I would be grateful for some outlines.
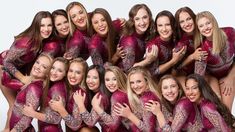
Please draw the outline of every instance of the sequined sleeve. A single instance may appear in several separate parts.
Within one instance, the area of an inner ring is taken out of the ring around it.
[[[82,119],[80,114],[78,106],[74,103],[73,108],[72,114],[73,115],[69,114],[63,118],[65,122],[66,125],[70,128],[75,131],[78,130],[82,123]]]
[[[62,99],[62,101],[65,108],[66,94],[66,87],[63,82],[59,82],[55,84],[50,88],[49,92],[51,92],[52,96],[52,100],[57,100],[60,96]],[[46,110],[45,115],[46,113],[46,118],[45,122],[53,124],[57,124],[60,123],[60,122],[62,118],[59,113],[53,110],[49,107]]]
[[[195,61],[195,67],[194,71],[195,69],[194,73],[204,76],[202,75],[205,75],[207,64],[205,61]]]
[[[27,89],[26,98],[26,103],[24,104],[28,105],[26,104],[30,104],[32,105],[34,110],[35,110],[39,107],[40,99],[40,98],[42,94],[42,85],[40,85],[40,86],[34,83],[30,83],[32,84],[29,84],[27,88],[25,89]],[[23,115],[22,117],[17,123],[14,127],[17,131],[23,131],[27,129],[30,125],[33,118]]]
[[[100,37],[97,36],[99,35],[94,35],[91,39],[90,43],[88,47],[89,51],[89,53],[91,57],[93,64],[98,65],[103,65],[104,63],[104,61],[102,57],[102,46],[103,48],[102,42]]]
[[[230,131],[230,130],[223,118],[216,109],[215,105],[211,103],[206,103],[208,104],[203,105],[201,109],[201,114],[202,112],[203,116],[205,116],[214,127],[214,130],[217,131],[226,132]]]
[[[187,122],[186,122],[188,118],[189,115],[194,108],[193,104],[189,101],[189,100],[185,99],[177,103],[174,109],[173,121],[172,122],[171,127],[172,131],[180,131],[182,128]]]
[[[5,69],[13,75],[18,71],[17,67],[14,65],[17,63],[21,63],[20,61],[20,57],[26,54],[27,50],[29,49],[26,49],[31,47],[28,44],[28,40],[26,39],[19,39],[21,40],[16,40],[11,47],[7,54],[6,58],[4,60],[3,65]]]
[[[122,60],[124,70],[123,68],[123,70],[126,72],[134,65],[135,61],[135,55],[136,57],[135,50],[137,49],[135,49],[138,44],[137,41],[133,40],[135,39],[131,37],[124,37],[126,38],[122,38],[125,40],[121,40],[121,46],[125,47],[123,48],[126,53],[126,57]]]
[[[90,113],[87,111],[86,111],[82,113],[81,114],[82,119],[87,125],[92,127],[95,126],[95,125],[98,121],[100,117],[99,116],[97,112],[93,109],[92,109]]]
[[[85,43],[83,36],[80,32],[81,31],[76,30],[71,38],[70,37],[66,45],[66,53],[64,54],[69,54],[72,58],[76,58],[76,57],[80,56],[82,48]]]
[[[107,114],[106,112],[103,112],[100,116],[104,123],[114,130],[115,130],[119,127],[121,123],[122,117],[118,116],[114,113],[114,107],[116,103],[120,103],[121,104],[125,103],[128,104],[128,102],[127,95],[124,93],[117,91],[114,93],[113,94],[111,98],[111,114]]]

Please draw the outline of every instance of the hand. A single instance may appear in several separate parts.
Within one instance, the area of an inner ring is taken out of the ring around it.
[[[203,61],[207,59],[208,53],[206,51],[202,51],[202,49],[201,48],[197,48],[192,55],[194,60],[202,61],[203,59]]]
[[[121,45],[119,44],[118,43],[115,55],[119,58],[120,58],[124,59],[126,55],[126,53],[123,49],[123,46],[119,46]]]
[[[27,104],[29,105],[24,105],[22,111],[23,114],[29,117],[35,118],[34,117],[35,112],[36,112],[31,104]]]
[[[73,59],[72,54],[72,52],[66,52],[65,54],[64,52],[63,58],[64,58],[68,60],[72,60]]]
[[[156,59],[158,55],[158,47],[156,45],[152,45],[151,48],[151,50],[149,50],[149,48],[146,49],[145,58],[151,62],[153,62],[155,59],[156,61]]]
[[[64,107],[63,102],[61,97],[59,95],[58,100],[50,100],[49,103],[50,108],[55,111],[60,112],[63,108],[64,110]]]
[[[235,85],[235,83],[234,79],[229,77],[230,76],[227,76],[219,80],[219,84],[221,89],[222,94],[226,95],[224,96],[229,96],[233,94]]]
[[[83,91],[81,90],[76,91],[73,95],[73,98],[75,102],[78,106],[80,108],[81,107],[85,107],[84,104],[86,98],[86,94],[81,92]]]
[[[123,27],[124,26],[126,22],[125,18],[118,18],[119,21],[120,19],[121,27]]]
[[[91,102],[92,104],[92,106],[97,113],[100,114],[104,111],[103,110],[100,105],[101,105],[102,94],[101,96],[98,92],[93,98]]]
[[[187,49],[184,45],[177,53],[175,47],[172,51],[172,59],[174,63],[175,64],[181,60],[184,56],[186,52]]]
[[[128,118],[128,116],[132,113],[128,105],[125,103],[123,105],[119,103],[116,103],[114,107],[114,113],[119,116],[121,116],[127,118]]]
[[[151,112],[155,115],[157,116],[157,113],[161,112],[160,103],[156,101],[151,100],[150,99],[148,103],[145,103],[145,106],[146,110]]]

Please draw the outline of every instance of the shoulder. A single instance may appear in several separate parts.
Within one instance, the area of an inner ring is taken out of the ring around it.
[[[93,47],[97,46],[102,43],[102,39],[98,34],[94,34],[91,38],[90,45],[90,47],[92,47],[95,46]]]
[[[137,43],[137,39],[133,36],[132,35],[128,35],[126,36],[122,36],[120,40],[120,44],[123,46],[129,46],[133,45]]]
[[[151,91],[147,91],[145,92],[144,92],[140,98],[141,101],[145,103],[146,103],[150,100],[154,100],[159,101],[159,98]]]
[[[176,105],[175,108],[177,109],[181,109],[190,110],[194,109],[194,105],[193,104],[188,98],[184,97],[180,99],[179,100]]]
[[[210,100],[205,100],[205,99],[200,102],[200,107],[201,111],[205,111],[203,112],[207,111],[211,111],[212,109],[212,111],[216,110],[216,107],[214,103],[209,101]]]
[[[122,101],[120,102],[128,100],[127,95],[127,94],[121,91],[117,90],[112,94],[111,99],[113,100]]]
[[[17,48],[27,48],[29,46],[30,38],[28,37],[21,37],[23,38],[19,38],[15,40],[15,46],[17,46]]]

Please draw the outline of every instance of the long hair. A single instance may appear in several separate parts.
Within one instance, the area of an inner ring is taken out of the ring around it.
[[[233,125],[235,122],[235,118],[231,113],[229,109],[224,105],[218,97],[213,91],[209,84],[207,83],[203,77],[198,74],[193,74],[189,75],[186,79],[185,83],[188,81],[186,80],[192,79],[198,83],[198,87],[201,94],[201,98],[202,97],[207,100],[215,104],[215,105],[217,109],[217,110],[223,118],[229,127],[230,126],[234,131],[235,129],[235,127]]]
[[[39,11],[34,17],[32,22],[30,26],[24,31],[19,34],[20,35],[15,36],[16,41],[17,40],[23,37],[27,37],[29,38],[29,42],[33,42],[34,43],[34,47],[32,47],[32,50],[40,51],[40,50],[42,47],[42,42],[43,38],[41,36],[40,30],[41,24],[41,20],[44,18],[50,18],[52,22],[52,25],[54,25],[52,19],[51,13],[48,11]]]
[[[131,68],[128,74],[127,79],[127,92],[128,98],[130,105],[131,109],[134,110],[138,110],[140,105],[140,100],[139,98],[132,90],[130,82],[130,76],[137,73],[141,73],[143,76],[147,84],[147,86],[148,90],[152,92],[160,99],[161,99],[161,97],[157,90],[156,91],[157,87],[153,80],[152,80],[150,72],[144,68],[139,66]]]
[[[43,110],[45,108],[48,94],[49,88],[50,90],[51,84],[53,82],[49,81],[48,84],[47,83],[43,91],[43,93],[42,100],[43,98],[42,103],[42,107],[39,109]],[[67,73],[68,69],[68,60],[62,57],[58,57],[54,59],[52,63],[52,65],[56,62],[60,62],[64,64],[64,67],[65,73]],[[65,75],[62,80],[66,81],[64,80],[66,80],[65,77],[66,79],[66,74]],[[60,81],[59,79],[58,81]]]
[[[162,82],[167,79],[171,79],[175,81],[178,86],[179,90],[178,97],[176,98],[176,102],[180,99],[185,95],[181,84],[180,83],[174,76],[170,75],[165,75],[161,77],[158,85],[159,91],[161,95],[162,100],[161,100],[163,105],[164,105],[169,112],[173,113],[174,105],[170,104],[172,103],[170,102],[163,97],[162,92]]]
[[[199,13],[196,15],[196,23],[197,27],[199,25],[197,24],[200,19],[204,17],[208,19],[209,19],[209,20],[212,24],[213,28],[212,39],[213,44],[212,47],[212,53],[215,54],[220,54],[220,52],[224,49],[224,45],[225,46],[227,41],[227,37],[225,33],[219,28],[217,21],[213,15],[213,14],[208,11],[204,11]],[[201,34],[198,28],[197,29],[195,35],[195,41],[194,39],[195,47],[196,49],[202,42],[203,44],[203,41],[205,37],[201,35]]]
[[[92,23],[92,18],[93,18],[95,14],[100,14],[104,17],[106,22],[107,22],[108,30],[107,37],[106,35],[106,40],[105,40],[107,44],[108,50],[108,59],[110,63],[112,58],[112,57],[114,54],[116,46],[115,45],[115,41],[117,33],[116,32],[113,26],[111,17],[110,15],[105,9],[101,8],[96,8],[92,13],[91,11],[90,18],[90,23]],[[92,29],[92,34],[94,34],[94,32],[95,32],[93,28]]]
[[[85,8],[80,2],[74,2],[76,1],[69,3],[66,8],[66,10],[69,22],[70,32],[70,36],[72,36],[76,28],[75,24],[72,22],[71,17],[69,13],[71,9],[75,6],[79,6],[85,13],[87,18],[87,22],[86,20],[87,25],[85,26],[87,26],[86,29],[88,34],[90,32],[90,28],[89,17],[87,12]]]
[[[115,76],[117,80],[118,89],[121,91],[126,93],[127,89],[126,91],[126,82],[127,78],[125,74],[119,67],[115,66],[111,66],[105,69],[105,74],[108,72],[112,72]]]
[[[147,11],[149,18],[149,26],[144,35],[146,39],[144,40],[147,41],[151,39],[155,36],[155,26],[154,22],[152,18],[152,14],[151,11],[147,5],[143,4],[137,4],[133,6],[129,12],[129,18],[126,23],[123,30],[122,35],[126,36],[129,35],[133,34],[135,32],[134,19],[134,18],[137,14],[140,9],[145,9]]]
[[[176,11],[175,15],[175,19],[177,34],[178,38],[180,39],[184,33],[184,32],[181,27],[180,24],[180,20],[179,19],[180,13],[184,12],[188,13],[190,17],[191,17],[193,21],[195,26],[196,26],[196,20],[195,22],[196,18],[196,14],[192,11],[192,9],[186,6],[181,8],[180,8]],[[195,32],[195,29],[194,30]]]
[[[63,9],[58,9],[52,12],[52,19],[55,25],[55,20],[57,16],[64,16],[68,21],[68,16],[65,10]],[[53,36],[59,37],[58,31],[55,29],[53,33],[55,35]],[[54,25],[54,27],[55,27],[55,26]]]
[[[173,15],[170,11],[166,10],[164,10],[160,12],[156,15],[155,20],[156,27],[157,29],[157,19],[160,17],[165,16],[169,18],[171,27],[173,32],[172,37],[171,39],[175,42],[177,38],[176,27],[175,23],[175,19]],[[156,34],[159,35],[158,31],[156,30]]]

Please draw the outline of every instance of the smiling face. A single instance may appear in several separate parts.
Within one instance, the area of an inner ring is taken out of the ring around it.
[[[65,16],[61,15],[59,15],[55,17],[55,22],[54,20],[55,27],[57,31],[59,36],[63,38],[67,36],[69,33],[69,25],[68,20]]]
[[[87,25],[87,15],[86,13],[80,6],[76,5],[72,7],[69,11],[69,15],[72,21],[79,30],[85,30]]]
[[[142,8],[140,9],[139,9],[136,15],[133,19],[134,21],[135,30],[139,35],[140,33],[140,35],[145,33],[147,30],[150,24],[150,20],[148,12],[143,8]]]
[[[53,27],[52,20],[50,17],[46,17],[48,18],[43,18],[41,19],[40,28],[40,33],[42,38],[45,39],[49,37],[51,35]]]
[[[67,78],[69,82],[69,84],[73,86],[78,85],[80,85],[82,80],[85,73],[84,74],[84,69],[81,63],[76,62],[72,62],[69,67],[68,73],[67,74]]]
[[[97,92],[99,89],[100,84],[100,80],[99,75],[96,69],[92,69],[88,71],[86,79],[86,83],[89,89],[93,91],[93,92]]]
[[[159,16],[161,17],[157,18],[156,24],[158,33],[159,33],[161,39],[165,41],[166,41],[170,40],[173,33],[173,32],[170,21],[169,17],[165,16]]]
[[[193,19],[189,14],[190,13],[188,13],[184,11],[180,13],[179,16],[179,20],[180,26],[183,31],[188,34],[192,34],[194,30],[195,26]]]
[[[118,86],[117,79],[114,73],[110,71],[109,71],[105,73],[105,85],[109,91],[113,93],[114,92],[118,89]]]
[[[50,81],[53,81],[51,82],[62,80],[65,76],[66,75],[65,64],[63,62],[59,61],[55,61],[52,66],[50,72]]]
[[[186,86],[185,91],[186,97],[192,102],[196,102],[197,104],[200,100],[201,93],[198,86],[198,82],[197,82],[193,79],[189,79],[186,81]]]
[[[212,40],[213,29],[213,25],[211,21],[206,17],[204,17],[200,18],[197,22],[198,26],[198,28],[201,34],[207,38],[208,40]]]
[[[144,77],[142,73],[137,73],[139,72],[135,73],[131,75],[130,76],[130,80],[129,78],[130,82],[129,81],[130,85],[130,86],[132,90],[135,94],[140,95],[145,91],[147,90],[147,82]]]
[[[174,79],[170,78],[166,78],[168,79],[164,79],[162,82],[161,90],[162,92],[163,97],[170,102],[173,103],[175,102],[179,94],[179,87],[177,83]]]
[[[98,13],[96,13],[96,15],[95,13],[91,19],[92,23],[92,25],[94,29],[100,36],[105,37],[107,35],[108,31],[108,26],[107,22],[105,18],[102,14]]]
[[[44,79],[49,70],[51,65],[51,61],[48,57],[44,56],[40,56],[35,62],[33,66],[32,67],[32,71],[31,69],[30,75],[34,77],[36,79]]]

